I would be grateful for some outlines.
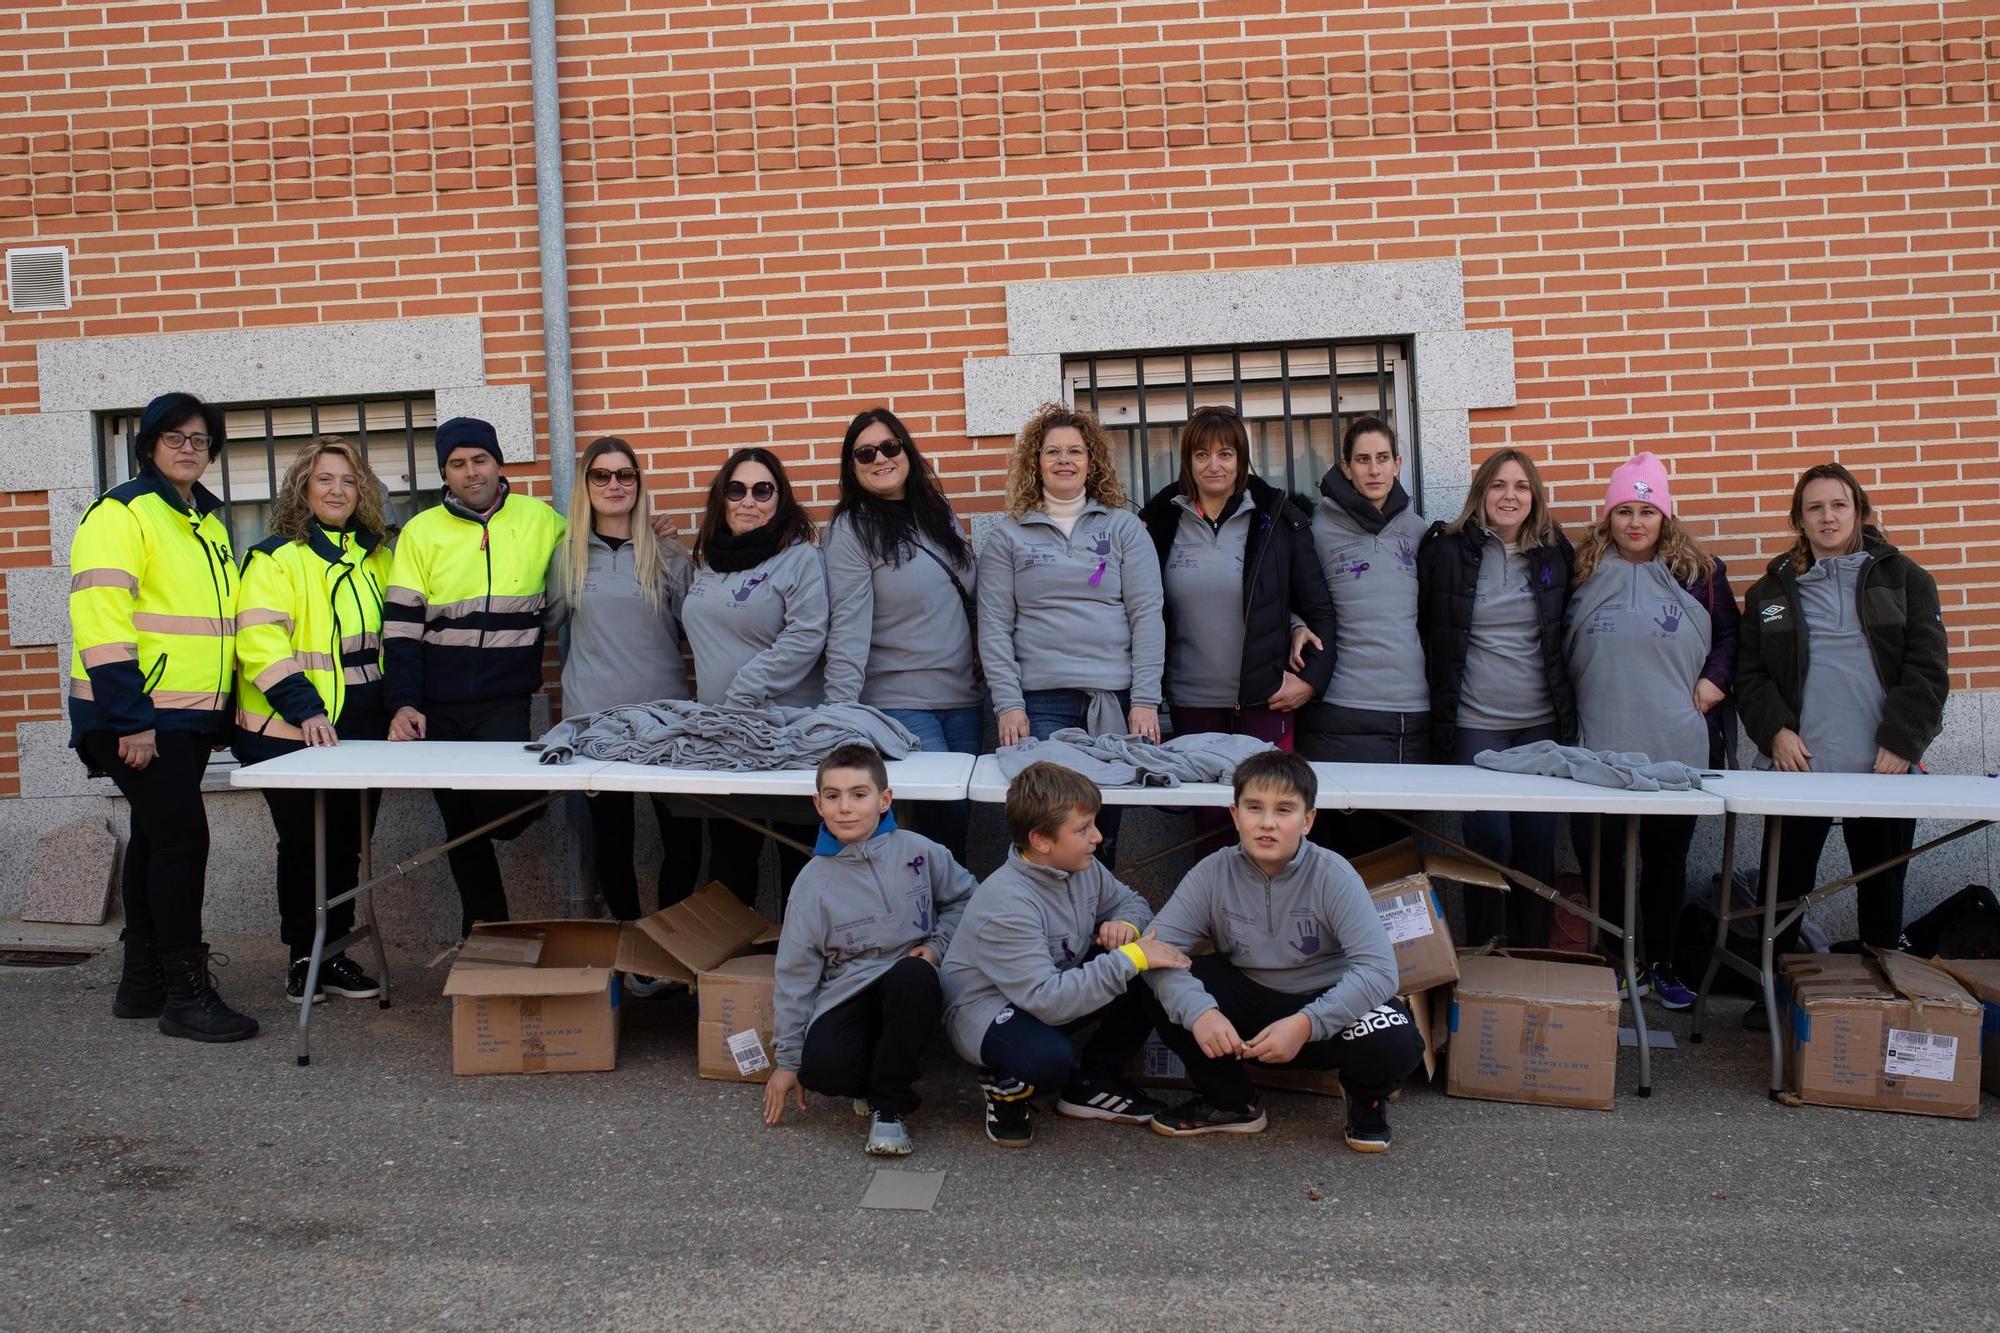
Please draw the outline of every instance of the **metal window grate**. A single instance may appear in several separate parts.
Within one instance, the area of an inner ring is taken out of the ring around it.
[[[385,520],[396,527],[435,502],[440,484],[433,443],[436,423],[435,401],[426,394],[225,406],[228,445],[203,478],[203,485],[224,499],[222,514],[235,550],[242,551],[269,533],[274,495],[296,452],[316,435],[339,435],[362,449],[385,489]],[[136,473],[134,445],[142,413],[132,410],[102,414],[97,476],[100,491]]]
[[[1250,434],[1253,470],[1288,491],[1312,493],[1337,458],[1339,436],[1354,418],[1374,415],[1395,427],[1405,461],[1404,482],[1419,510],[1422,502],[1421,472],[1411,404],[1413,389],[1408,346],[1397,341],[1336,341],[1219,349],[1189,349],[1110,353],[1064,360],[1064,387],[1071,405],[1090,408],[1105,426],[1130,499],[1140,505],[1177,477],[1180,430],[1199,405],[1233,405],[1243,415]]]

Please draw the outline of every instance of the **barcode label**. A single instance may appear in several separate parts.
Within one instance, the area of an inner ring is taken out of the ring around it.
[[[740,1075],[747,1076],[769,1068],[770,1064],[756,1029],[750,1029],[730,1035],[726,1039],[726,1045]]]
[[[1886,1042],[1884,1071],[1888,1076],[1922,1078],[1949,1081],[1954,1078],[1958,1040],[1952,1036],[1890,1028]]]
[[[1421,890],[1378,901],[1376,910],[1393,944],[1432,935],[1434,928],[1425,893]]]

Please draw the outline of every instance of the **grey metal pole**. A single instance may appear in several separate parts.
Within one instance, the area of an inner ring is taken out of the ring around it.
[[[554,0],[529,0],[532,93],[535,134],[535,159],[549,451],[553,500],[558,509],[566,509],[573,482],[575,447],[569,297],[566,260],[564,188],[562,174],[560,112]]]

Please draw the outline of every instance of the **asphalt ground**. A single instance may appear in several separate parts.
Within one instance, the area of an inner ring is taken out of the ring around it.
[[[1412,1086],[1393,1109],[1394,1151],[1364,1158],[1342,1146],[1338,1100],[1274,1092],[1265,1135],[1172,1142],[1143,1130],[1039,1117],[1033,1148],[1011,1153],[987,1144],[970,1074],[940,1046],[931,1054],[909,1167],[948,1173],[932,1213],[858,1209],[877,1163],[859,1152],[864,1130],[845,1105],[816,1098],[808,1115],[767,1130],[758,1116],[760,1088],[695,1078],[692,1000],[684,995],[626,1003],[619,1069],[607,1074],[464,1078],[451,1076],[442,972],[418,949],[395,950],[396,1006],[333,999],[315,1021],[315,1064],[294,1065],[280,948],[264,940],[228,940],[222,989],[266,1024],[258,1040],[209,1048],[109,1017],[114,957],[68,968],[0,971],[0,1329],[802,1328],[1381,1328],[1967,1329],[2000,1325],[2000,1107],[1975,1122],[1775,1104],[1764,1095],[1763,1039],[1737,1027],[1738,1000],[1724,1002],[1708,1043],[1688,1047],[1686,1018],[1649,1014],[1683,1043],[1656,1055],[1654,1097],[1636,1099],[1630,1050],[1612,1113],[1475,1102]]]

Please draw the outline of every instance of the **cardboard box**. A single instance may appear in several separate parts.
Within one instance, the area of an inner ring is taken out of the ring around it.
[[[1983,1011],[1981,1049],[1981,1082],[1986,1091],[2000,1095],[2000,960],[1955,960],[1933,959],[1933,963],[1947,972],[1981,1003]]]
[[[1506,878],[1488,868],[1455,856],[1419,852],[1413,840],[1407,840],[1355,859],[1353,865],[1367,886],[1395,947],[1400,994],[1407,996],[1453,981],[1458,975],[1457,956],[1433,878],[1438,877],[1507,890]]]
[[[1603,1110],[1611,1110],[1615,1089],[1620,1003],[1612,970],[1603,966],[1492,954],[1470,954],[1459,958],[1460,976],[1448,1009],[1447,1092],[1453,1096]]]
[[[1191,1088],[1184,1064],[1156,1033],[1151,1034],[1126,1072],[1131,1081],[1139,1086],[1165,1088]],[[1260,1087],[1294,1091],[1334,1097],[1345,1096],[1337,1072],[1250,1063],[1251,1080]],[[1426,1083],[1436,1074],[1436,1054],[1432,1043],[1433,1027],[1431,996],[1422,993],[1406,997],[1413,1020],[1424,1040],[1422,1066]]]
[[[697,1041],[698,1076],[727,1081],[762,1083],[770,1079],[774,1009],[773,1002],[775,957],[767,953],[738,956],[700,973],[696,989],[699,1006]]]
[[[777,935],[774,929],[719,884],[711,884],[686,900],[639,921],[557,920],[481,924],[461,947],[443,988],[453,1007],[453,1072],[460,1075],[604,1071],[616,1066],[621,971],[694,982],[698,972]]]
[[[1870,955],[1786,955],[1781,961],[1785,1080],[1801,1101],[1814,1104],[1965,1118],[1978,1116],[1982,1006],[1947,973],[1908,954],[1874,949]]]

